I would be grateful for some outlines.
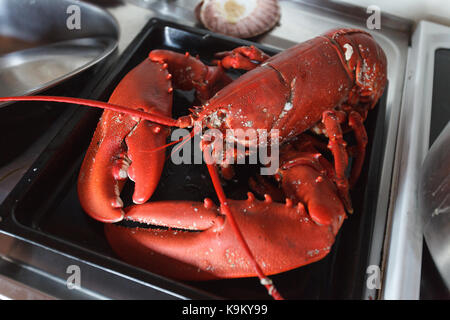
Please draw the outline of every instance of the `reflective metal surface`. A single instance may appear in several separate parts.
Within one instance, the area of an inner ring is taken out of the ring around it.
[[[428,152],[421,170],[421,181],[418,194],[420,203],[419,207],[422,215],[424,228],[424,236],[428,246],[429,250],[438,269],[449,290],[450,290],[450,165],[450,147],[450,121],[444,130],[433,144]]]
[[[46,0],[18,0],[12,1],[0,0],[0,96],[26,95],[38,92],[56,84],[88,68],[106,57],[116,48],[119,30],[114,18],[106,12],[97,7],[82,2],[65,0],[58,1]]]
[[[408,57],[408,64],[406,72],[406,80],[400,116],[390,199],[390,211],[385,252],[385,273],[382,297],[386,299],[418,299],[420,294],[420,287],[423,240],[423,221],[420,215],[418,200],[418,188],[422,164],[429,147],[429,139],[433,85],[434,58],[436,49],[441,48],[450,48],[450,28],[421,20],[414,32]]]
[[[16,280],[9,274],[6,275],[7,271],[13,272],[17,275],[18,273],[22,273],[19,266],[10,261],[5,260],[0,258],[0,269],[2,270],[2,274],[0,274],[0,300],[53,300],[56,298],[49,295],[45,294],[41,291],[34,288],[24,283],[23,278],[18,279],[16,276]]]

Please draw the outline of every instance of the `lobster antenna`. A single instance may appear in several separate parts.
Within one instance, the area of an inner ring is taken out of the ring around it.
[[[277,290],[275,286],[272,282],[264,273],[264,272],[256,260],[248,245],[243,236],[241,231],[236,222],[233,214],[231,210],[228,205],[227,199],[224,191],[221,185],[218,173],[216,168],[212,161],[211,162],[212,158],[205,147],[203,150],[206,163],[215,190],[221,205],[221,209],[225,214],[228,220],[242,247],[248,256],[250,261],[253,265],[256,272],[260,280],[260,283],[265,286],[269,294],[276,300],[284,300],[280,293]]]
[[[181,144],[172,150],[170,155],[166,158],[166,160],[170,158],[175,151],[177,150],[188,141],[191,140],[194,135],[194,131],[191,131],[189,134],[184,136],[177,140],[155,148],[148,151],[149,152],[154,152],[159,151],[159,150],[168,148],[170,146],[180,142],[183,141]]]
[[[72,104],[77,104],[85,106],[94,107],[128,114],[134,116],[157,123],[163,125],[174,127],[179,127],[178,121],[169,117],[164,116],[150,113],[142,111],[119,105],[112,104],[107,102],[103,102],[94,100],[77,98],[70,97],[50,96],[15,96],[13,97],[0,97],[0,102],[23,101],[37,101],[56,102]]]
[[[184,141],[174,148],[173,149],[167,159],[169,158],[186,143],[192,139],[198,131],[198,129],[197,131],[195,126],[194,128],[188,135],[184,136],[180,139],[177,141]]]
[[[180,142],[184,139],[190,135],[186,135],[175,141],[173,141],[164,145],[157,147],[148,151],[149,152],[154,152],[158,151],[162,149],[168,148],[170,146]]]

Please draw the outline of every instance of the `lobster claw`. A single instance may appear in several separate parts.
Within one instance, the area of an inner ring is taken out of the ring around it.
[[[123,203],[120,197],[120,193],[127,177],[135,182],[135,190],[133,196],[134,203],[143,203],[149,199],[157,186],[164,164],[165,156],[164,150],[148,152],[165,144],[169,130],[158,124],[113,111],[106,110],[101,117],[83,162],[78,179],[78,191],[80,202],[84,210],[93,218],[103,222],[116,222],[123,219],[124,213],[122,209]],[[114,91],[109,100],[111,104],[123,105],[148,112],[171,116],[172,106],[172,94],[170,77],[167,71],[159,64],[146,59],[124,77]]]
[[[245,252],[237,243],[236,236],[229,220],[209,199],[203,204],[199,202],[179,201],[152,202],[128,208],[124,219],[145,224],[145,228],[141,225],[133,228],[112,224],[105,225],[105,234],[113,250],[126,262],[171,278],[186,280],[205,280],[223,278],[254,277],[256,273]],[[344,220],[345,210],[332,180],[322,173],[319,161],[317,166],[301,162],[297,165],[282,169],[282,188],[289,196],[284,203],[273,202],[268,194],[264,201],[257,200],[250,192],[247,200],[226,200],[228,205],[256,260],[267,275],[283,272],[320,260],[328,254],[334,242],[335,237]],[[306,153],[301,154],[306,159]]]

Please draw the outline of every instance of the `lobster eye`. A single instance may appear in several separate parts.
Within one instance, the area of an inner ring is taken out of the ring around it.
[[[347,43],[343,45],[344,49],[345,53],[344,51],[346,61],[348,61],[350,60],[352,56],[354,51],[352,45],[348,43]]]

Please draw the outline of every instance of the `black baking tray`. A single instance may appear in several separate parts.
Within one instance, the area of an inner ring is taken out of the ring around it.
[[[97,110],[80,107],[25,175],[0,208],[2,230],[51,249],[110,270],[116,270],[118,259],[110,248],[103,234],[103,225],[87,216],[80,207],[76,190],[76,182],[80,165],[101,113]],[[329,255],[321,261],[271,277],[284,297],[288,299],[361,299],[365,290],[369,251],[373,241],[382,241],[382,235],[374,235],[374,221],[384,150],[385,93],[375,109],[369,113],[366,123],[369,140],[366,158],[360,179],[351,194],[355,213],[346,220]],[[213,58],[215,52],[230,50],[238,46],[253,44],[249,42],[211,33],[204,30],[183,26],[158,19],[152,19],[117,61],[100,80],[87,84],[82,96],[105,101],[123,76],[146,57],[152,49],[167,49],[199,55],[204,62],[209,63]],[[158,189],[151,200],[174,199],[186,199],[201,200],[206,196],[215,199],[205,165],[173,165],[169,160],[166,164]],[[191,298],[204,297],[234,299],[269,299],[267,293],[256,278],[197,282],[181,283],[202,293]],[[153,285],[169,290],[174,287],[174,281],[156,276],[149,272],[121,262],[120,272],[149,282],[158,279]],[[244,167],[237,167],[237,181],[225,182],[225,191],[230,198],[242,198],[248,189],[246,180],[251,171]],[[174,91],[174,118],[187,113],[187,108],[193,104],[194,93]],[[277,50],[254,44],[269,54],[276,54]],[[132,182],[124,190],[124,198],[128,203]],[[240,72],[231,71],[231,77],[239,76]]]

